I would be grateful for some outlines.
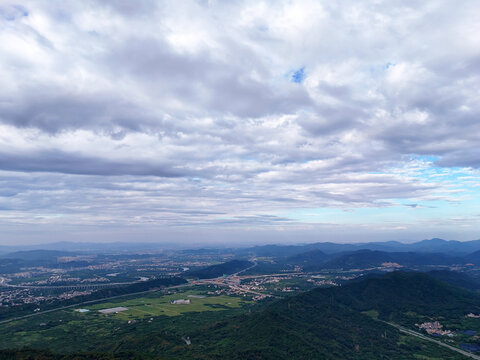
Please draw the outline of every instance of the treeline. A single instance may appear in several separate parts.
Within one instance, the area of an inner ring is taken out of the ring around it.
[[[466,255],[458,255],[442,253],[420,252],[391,252],[365,249],[351,252],[335,253],[329,254],[317,249],[287,257],[275,257],[266,261],[259,261],[257,266],[248,271],[249,274],[269,273],[273,273],[287,270],[292,271],[295,266],[300,266],[305,272],[312,272],[330,270],[340,270],[363,269],[379,267],[389,262],[392,266],[398,266],[419,270],[431,269],[433,265],[437,267],[471,264],[480,265],[480,251]]]
[[[463,289],[457,288],[421,273],[394,272],[379,278],[367,279],[340,287],[319,288],[274,303],[261,312],[215,323],[209,327],[190,335],[192,345],[188,354],[195,359],[300,359],[392,359],[422,358],[426,355],[437,358],[462,359],[461,355],[457,356],[450,351],[439,347],[426,348],[420,342],[408,344],[403,342],[397,329],[367,316],[364,312],[375,310],[381,319],[411,326],[416,319],[405,315],[414,312],[419,316],[453,318],[462,318],[469,312],[480,313],[480,297],[476,294]]]
[[[47,350],[20,349],[18,350],[0,350],[0,359],[5,360],[160,360],[160,358],[152,355],[142,354],[135,352],[108,353],[94,352],[75,354],[56,354]]]
[[[402,336],[396,328],[368,316],[364,313],[377,314],[380,319],[408,325],[417,319],[406,314],[414,313],[429,318],[459,318],[469,312],[480,313],[480,295],[452,286],[421,273],[393,272],[377,278],[369,278],[347,284],[341,287],[319,288],[272,303],[260,310],[237,316],[224,316],[219,312],[194,313],[177,317],[165,317],[160,321],[139,321],[135,324],[116,330],[114,334],[104,330],[113,329],[117,326],[114,319],[108,319],[109,323],[102,323],[102,335],[82,329],[74,335],[77,348],[82,341],[90,343],[90,349],[117,351],[115,354],[101,354],[55,355],[45,358],[54,360],[75,359],[100,359],[111,360],[124,359],[125,351],[132,351],[127,359],[161,359],[210,360],[278,360],[282,359],[295,360],[311,359],[334,360],[340,359],[363,360],[399,360],[417,358],[460,359],[465,358],[447,349],[412,338]],[[61,352],[72,351],[71,341],[64,342],[54,350]],[[40,357],[6,357],[0,352],[0,359],[44,359]],[[189,336],[191,344],[187,346],[181,338]],[[53,343],[59,337],[50,334]],[[143,355],[147,351],[153,355]]]

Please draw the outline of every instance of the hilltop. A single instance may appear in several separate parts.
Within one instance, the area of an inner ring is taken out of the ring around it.
[[[384,263],[395,263],[404,266],[419,266],[442,265],[447,265],[462,264],[466,262],[464,258],[457,256],[453,256],[441,253],[426,253],[404,252],[390,252],[366,250],[360,250],[358,251],[338,256],[322,264],[317,268],[334,269],[372,268],[380,266]]]
[[[189,278],[194,278],[207,279],[219,277],[223,275],[228,275],[233,274],[254,265],[252,262],[245,260],[232,260],[227,262],[219,264],[209,266],[195,270],[187,271],[182,275]]]
[[[109,317],[96,325],[88,322],[89,333],[78,327],[70,328],[70,337],[76,336],[75,349],[92,349],[92,343],[98,342],[98,332],[114,331],[115,336],[101,336],[102,346],[98,351],[107,351],[102,356],[106,359],[121,359],[119,352],[130,352],[133,359],[204,359],[290,360],[319,359],[400,360],[413,358],[464,359],[464,357],[449,350],[400,333],[398,329],[379,320],[394,322],[412,328],[419,319],[429,319],[442,318],[442,321],[464,319],[467,313],[480,313],[480,296],[467,290],[455,287],[423,273],[392,272],[379,277],[349,282],[340,287],[318,288],[276,301],[267,302],[244,312],[240,310],[224,317],[218,312],[187,313],[182,317],[158,316],[153,322],[145,321],[121,326],[122,330],[115,332],[120,323]],[[51,315],[49,325],[52,329],[38,330],[38,322],[25,322],[19,329],[34,332],[33,344],[37,344],[44,331],[45,336],[62,333],[63,325],[59,325],[58,320],[68,315],[64,312]],[[56,338],[48,343],[52,351],[72,350],[71,344],[65,339]],[[13,354],[31,355],[30,359],[42,359],[42,352],[25,350],[3,352],[14,359]],[[86,315],[73,312],[70,316],[79,321]],[[78,359],[88,359],[87,354],[78,354]],[[191,339],[191,344],[186,344],[180,337]],[[97,323],[101,319],[93,316],[91,320]],[[59,359],[63,359],[62,355],[51,355]],[[15,339],[20,339],[15,331]]]
[[[214,324],[191,336],[194,342],[203,344],[212,357],[202,357],[198,347],[191,348],[199,358],[221,358],[222,353],[230,359],[305,359],[310,358],[333,359],[403,359],[411,357],[415,350],[408,347],[398,345],[401,335],[395,328],[373,319],[365,314],[365,310],[376,312],[381,319],[404,323],[404,313],[410,311],[432,316],[443,315],[452,316],[452,312],[457,312],[463,317],[467,312],[480,312],[480,296],[465,290],[457,288],[421,273],[394,272],[379,278],[366,279],[335,288],[319,288],[275,303],[258,313]],[[454,360],[455,356],[446,351],[441,358]],[[442,353],[442,348],[433,350]]]

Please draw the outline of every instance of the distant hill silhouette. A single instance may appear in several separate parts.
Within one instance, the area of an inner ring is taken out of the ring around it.
[[[285,262],[293,264],[306,265],[322,263],[331,257],[322,251],[315,249],[317,250],[312,250],[295,255],[287,258]]]
[[[428,275],[436,279],[450,284],[456,286],[464,288],[472,291],[476,291],[480,290],[480,279],[471,276],[464,272],[453,271],[447,270],[435,270],[425,273]]]
[[[26,261],[39,261],[37,260],[46,261],[57,261],[57,257],[70,256],[74,256],[78,255],[78,252],[74,252],[54,250],[49,250],[40,249],[36,250],[30,250],[13,252],[2,256],[4,258],[16,259],[20,259]]]
[[[334,258],[322,264],[317,268],[334,269],[349,269],[362,268],[377,267],[387,262],[394,263],[405,266],[447,265],[460,264],[465,263],[465,258],[458,256],[452,256],[440,253],[426,253],[404,252],[390,252],[366,250],[360,250],[355,252],[344,254]]]
[[[388,252],[417,252],[440,253],[463,256],[476,251],[480,251],[480,240],[466,241],[464,242],[452,240],[449,241],[437,238],[411,243],[404,243],[396,241],[380,242],[354,243],[350,243],[342,244],[330,242],[321,242],[302,245],[266,245],[234,250],[239,254],[251,254],[259,256],[272,256],[276,257],[280,256],[285,257],[292,256],[313,250],[320,250],[327,254],[331,254],[356,251],[361,250],[372,250]]]
[[[203,268],[195,270],[187,271],[181,275],[188,278],[195,278],[206,279],[219,277],[223,275],[230,275],[240,271],[254,265],[252,262],[245,260],[232,260],[221,264],[213,265]]]

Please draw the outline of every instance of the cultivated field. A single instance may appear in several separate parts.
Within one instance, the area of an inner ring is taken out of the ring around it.
[[[115,318],[129,320],[162,315],[171,316],[177,316],[187,312],[219,311],[221,310],[237,308],[248,301],[239,297],[225,296],[210,296],[198,291],[191,290],[189,291],[181,292],[161,296],[157,293],[150,294],[137,298],[125,300],[121,299],[86,307],[90,312],[83,315],[88,317],[102,309],[118,307],[125,307],[129,310],[120,312],[116,314],[110,314],[106,316],[114,316]],[[178,299],[189,299],[191,304],[171,304],[171,301]]]
[[[14,321],[0,325],[0,349],[28,347],[40,349],[47,348],[64,353],[75,351],[116,351],[120,349],[139,349],[146,352],[145,346],[136,343],[142,339],[152,346],[151,337],[155,334],[157,341],[153,343],[159,348],[147,350],[155,352],[167,344],[186,345],[181,337],[213,321],[218,321],[226,316],[243,313],[245,309],[242,305],[248,306],[254,303],[244,297],[207,295],[207,289],[176,289],[176,293],[168,294],[157,292],[135,296],[130,295],[123,298],[103,302],[93,305],[59,310],[30,318]],[[103,315],[99,310],[126,306],[129,310]],[[190,299],[190,304],[176,305],[169,303],[176,299]],[[74,310],[80,308],[90,310],[82,313]]]

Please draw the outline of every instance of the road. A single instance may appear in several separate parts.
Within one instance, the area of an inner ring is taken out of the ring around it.
[[[267,296],[279,299],[283,299],[283,297],[278,296],[267,293],[263,293],[247,289],[242,288],[237,286],[220,281],[218,280],[225,280],[222,278],[214,278],[216,279],[202,280],[197,280],[194,284],[211,285],[224,286],[236,290],[240,292],[254,294],[254,295]]]
[[[83,305],[91,304],[95,303],[128,296],[136,295],[158,291],[160,291],[157,289],[153,290],[150,290],[126,294],[119,295],[110,297],[87,301],[74,304],[37,312],[33,313],[0,321],[0,325],[1,324],[24,319],[39,315],[61,310],[76,307],[80,307]],[[197,281],[196,284],[210,284],[221,285],[229,287],[233,286],[224,283],[214,282],[223,279],[223,276],[215,279],[209,280],[205,280]],[[176,285],[164,288],[161,290],[178,288],[195,285],[189,282],[184,284]],[[245,290],[240,288],[234,287],[237,290],[254,294],[259,295],[266,295],[261,293],[253,291]],[[242,270],[234,274],[234,276],[257,265],[256,263],[248,268]],[[7,286],[4,278],[0,278],[0,284],[6,286]],[[281,298],[276,296],[270,295],[276,298]]]
[[[455,347],[444,343],[440,341],[436,340],[424,335],[421,333],[408,329],[397,324],[381,321],[392,326],[398,329],[400,332],[408,334],[416,337],[436,344],[444,347],[468,357],[475,359],[480,360],[480,356],[471,353],[461,349]]]
[[[267,296],[279,299],[283,299],[283,297],[278,296],[266,293],[256,292],[256,291],[244,289],[236,286],[230,285],[226,285],[229,286],[231,288],[241,292],[249,293],[262,296]]]
[[[255,267],[256,265],[257,267],[257,262],[253,261],[253,265],[249,267],[239,271],[229,276],[237,276],[241,273],[251,269]]]
[[[232,276],[236,276],[240,273],[248,270],[257,265],[255,264],[250,267],[233,274],[226,277],[220,277],[212,279],[207,279],[199,280],[195,281],[195,284],[211,285],[224,286],[240,292],[253,294],[255,295],[272,297],[278,299],[283,299],[283,297],[274,295],[267,293],[258,292],[253,290],[242,288],[224,281]]]
[[[12,318],[0,321],[1,324],[24,319],[39,315],[61,310],[99,302],[107,301],[107,300],[129,296],[159,291],[158,289],[119,295],[100,299],[92,300],[38,312],[22,316]],[[444,347],[463,355],[475,359],[480,360],[480,356],[471,353],[431,338],[421,333],[409,329],[394,323],[378,320],[396,328],[401,332]],[[238,291],[259,295],[267,295],[280,299],[283,297],[258,292],[241,288],[224,282],[220,282],[219,280],[224,280],[223,276],[218,278],[207,280],[202,280],[196,281],[196,284],[212,284],[230,287]],[[162,289],[162,290],[175,288],[179,288],[193,285],[191,282],[173,286]],[[256,263],[250,267],[242,270],[230,276],[235,276],[256,266],[258,264]],[[4,278],[0,277],[0,286],[12,286],[7,284]]]
[[[41,311],[26,315],[12,318],[0,321],[0,324],[2,324],[14,321],[28,318],[39,315],[61,310],[76,307],[80,307],[83,305],[91,304],[101,302],[108,300],[130,296],[160,291],[159,289],[152,289],[154,290],[149,290],[138,292],[119,295],[98,299],[86,301],[70,305],[55,308],[47,310]],[[187,283],[183,284],[162,288],[161,290],[190,286],[193,284]]]
[[[153,290],[150,290],[126,294],[119,295],[100,299],[92,300],[87,301],[74,304],[37,312],[29,314],[0,321],[0,325],[1,324],[24,319],[39,315],[61,310],[75,307],[79,307],[83,305],[91,304],[108,300],[118,298],[134,295],[136,295],[158,291],[160,291],[157,289]],[[200,281],[196,283],[211,284],[230,286],[227,284],[221,283],[214,283],[214,281],[222,279],[222,277],[218,278],[207,281]],[[189,282],[187,283],[173,286],[162,289],[171,289],[184,287],[194,285]],[[10,285],[6,283],[6,279],[0,276],[0,286],[10,287],[14,287],[14,285]],[[254,263],[251,267],[241,270],[233,275],[237,275],[242,272],[250,269],[256,266],[258,263]],[[239,288],[236,290],[240,290],[258,295],[266,295],[252,291],[247,291]]]
[[[94,283],[86,284],[88,283],[83,284],[61,285],[19,285],[11,284],[7,283],[6,279],[0,276],[0,287],[6,287],[22,289],[71,289],[76,288],[80,289],[91,288],[97,288],[119,286],[129,285],[141,282],[145,280],[138,280],[129,282],[105,283]]]

